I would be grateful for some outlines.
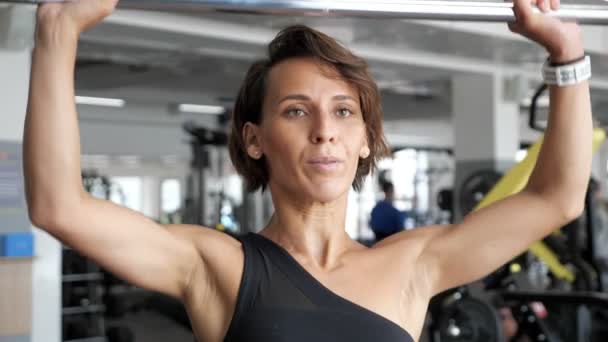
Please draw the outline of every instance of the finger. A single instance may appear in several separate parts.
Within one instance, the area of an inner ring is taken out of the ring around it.
[[[44,3],[41,3],[38,5],[37,12],[36,16],[38,21],[42,20],[42,18],[46,16],[50,13],[59,11],[62,5],[61,3],[57,2],[48,2]]]
[[[550,9],[549,4],[547,0],[537,0],[537,6],[541,11],[541,12],[545,13],[549,11]]]
[[[515,30],[516,24],[518,20],[518,15],[516,11],[514,0],[503,0],[503,2],[506,2],[513,3],[513,8],[515,20],[513,21],[507,22],[509,30],[512,32],[516,32]]]
[[[560,0],[552,0],[550,1],[551,3],[551,9],[555,11],[559,10],[560,6]]]
[[[513,9],[515,16],[516,20],[519,22],[523,22],[527,21],[531,18],[533,14],[530,0],[514,0],[514,5]]]

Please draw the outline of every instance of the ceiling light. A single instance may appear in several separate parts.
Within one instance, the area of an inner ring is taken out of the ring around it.
[[[110,163],[110,157],[107,155],[81,155],[81,162],[84,168],[104,168],[109,167]]]
[[[75,99],[77,104],[90,105],[96,106],[117,107],[124,107],[126,101],[121,99],[107,98],[94,97],[80,96],[76,96]]]
[[[190,104],[180,104],[178,107],[178,111],[186,113],[211,114],[209,115],[221,115],[225,113],[225,108],[221,106],[202,105]]]
[[[161,162],[164,164],[173,165],[171,164],[176,164],[181,161],[180,160],[179,156],[175,155],[164,155],[166,156],[161,156]]]
[[[118,160],[123,164],[129,166],[139,166],[141,161],[139,156],[133,155],[120,155],[122,156],[118,156]]]

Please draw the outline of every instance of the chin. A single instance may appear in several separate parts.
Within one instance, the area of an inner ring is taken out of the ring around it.
[[[314,202],[329,203],[338,200],[348,193],[351,185],[336,184],[339,183],[334,181],[329,183],[325,182],[317,184],[306,190],[310,197]]]

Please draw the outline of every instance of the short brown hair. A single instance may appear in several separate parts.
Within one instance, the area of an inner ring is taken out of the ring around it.
[[[248,71],[238,94],[233,111],[229,148],[231,159],[238,173],[244,177],[248,191],[254,191],[260,188],[265,189],[269,180],[269,174],[265,159],[256,160],[248,157],[243,137],[243,128],[246,123],[260,124],[262,119],[262,106],[266,91],[268,74],[272,67],[289,58],[310,57],[335,69],[344,80],[355,86],[358,91],[370,151],[369,158],[360,159],[352,187],[357,191],[361,189],[364,177],[374,170],[379,159],[389,155],[389,149],[383,133],[382,124],[383,116],[379,91],[370,73],[366,62],[341,45],[334,39],[321,32],[302,25],[294,25],[281,30],[268,46],[268,57],[253,63]]]

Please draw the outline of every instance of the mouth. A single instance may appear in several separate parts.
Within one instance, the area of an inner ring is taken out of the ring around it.
[[[318,157],[314,157],[309,159],[308,162],[312,164],[318,164],[316,163],[323,164],[336,163],[340,163],[343,161],[338,158],[331,156],[320,156]]]
[[[308,160],[308,164],[319,171],[325,172],[332,171],[336,170],[344,161],[340,159],[332,156],[321,156],[319,157],[314,157]]]

